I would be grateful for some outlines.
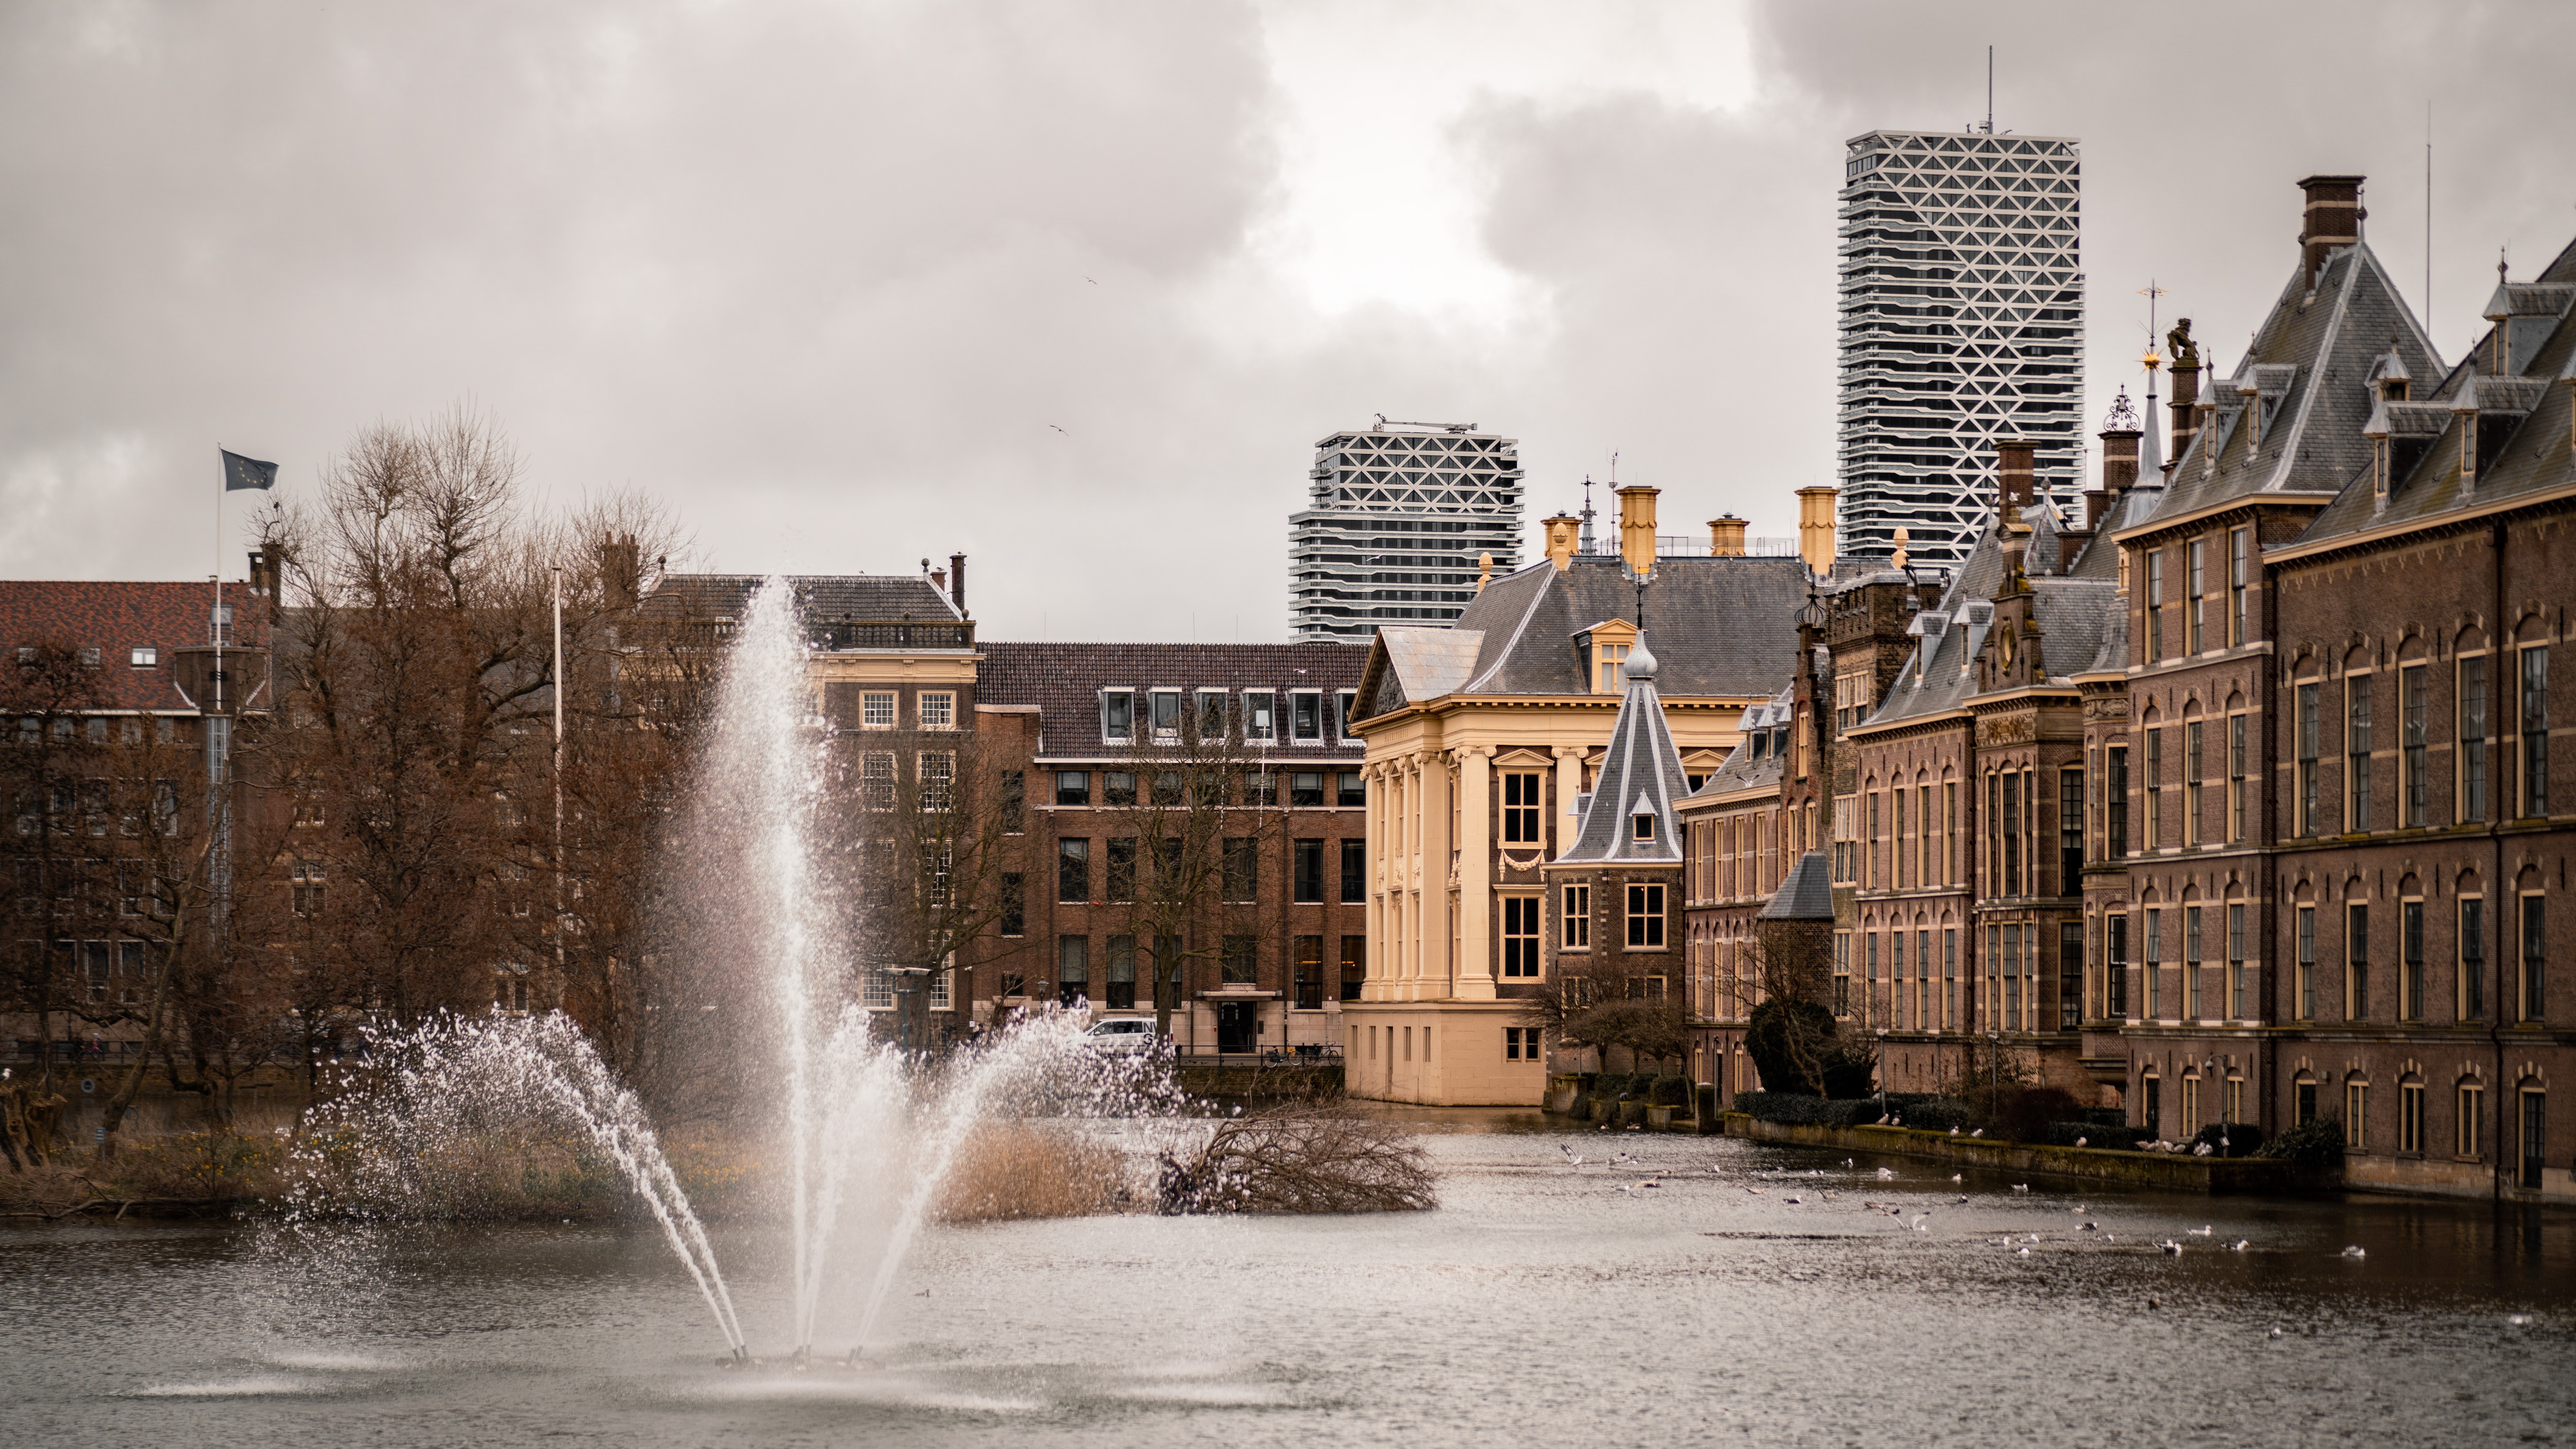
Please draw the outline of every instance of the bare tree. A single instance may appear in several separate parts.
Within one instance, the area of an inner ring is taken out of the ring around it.
[[[1729,984],[1748,1021],[1745,1044],[1768,1090],[1835,1096],[1863,1095],[1875,1071],[1876,1053],[1872,1045],[1841,1036],[1828,999],[1832,974],[1830,925],[1800,921],[1761,921],[1750,941],[1739,943],[1738,973]],[[1752,1002],[1740,1000],[1747,980],[1752,983]]]
[[[1602,1067],[1608,1068],[1607,1051],[1618,1049],[1629,1051],[1632,1062],[1678,1063],[1690,1049],[1689,1014],[1661,969],[1651,969],[1646,959],[1615,952],[1598,952],[1585,955],[1560,955],[1555,968],[1535,993],[1523,998],[1520,1020],[1543,1031],[1546,1039],[1567,1047],[1590,1047],[1604,1052]]]
[[[8,831],[0,837],[0,853],[20,932],[7,985],[9,1009],[32,1017],[41,1054],[33,1089],[50,1091],[54,1069],[53,1024],[77,1012],[84,999],[74,944],[85,926],[100,931],[115,919],[112,882],[103,879],[99,856],[109,831],[110,804],[103,796],[109,764],[108,720],[97,713],[110,703],[95,660],[67,639],[20,642],[15,655],[0,671],[0,725],[9,731],[10,744],[0,751],[0,802],[8,806]]]
[[[1102,774],[1103,802],[1135,833],[1105,840],[1101,880],[1105,901],[1120,908],[1153,985],[1157,1032],[1168,1039],[1192,960],[1216,962],[1221,976],[1231,979],[1253,969],[1264,938],[1257,902],[1261,861],[1272,856],[1285,827],[1280,774],[1246,744],[1242,717],[1213,696],[1175,721],[1139,720],[1124,770]]]

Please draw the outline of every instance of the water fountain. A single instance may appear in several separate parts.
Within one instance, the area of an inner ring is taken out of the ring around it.
[[[1108,1058],[1083,1048],[1080,1016],[1048,1010],[934,1063],[877,1039],[868,1013],[849,1001],[856,973],[833,926],[838,886],[817,863],[817,816],[828,800],[821,731],[810,717],[806,651],[789,586],[774,578],[756,592],[734,639],[691,824],[710,844],[701,866],[726,909],[728,933],[747,942],[767,980],[782,1068],[782,1214],[788,1239],[791,1363],[808,1363],[827,1304],[850,1313],[853,1343],[867,1344],[902,1265],[961,1149],[989,1110],[1023,1105],[1030,1090],[1043,1090],[1055,1110],[1133,1115],[1174,1105],[1168,1074],[1153,1058]],[[749,1347],[713,1249],[635,1094],[620,1085],[569,1017],[446,1019],[372,1042],[375,1065],[361,1086],[315,1109],[304,1133],[312,1170],[299,1212],[316,1218],[371,1203],[411,1212],[443,1190],[436,1177],[453,1147],[515,1122],[574,1128],[611,1160],[693,1278],[736,1363],[749,1362]]]

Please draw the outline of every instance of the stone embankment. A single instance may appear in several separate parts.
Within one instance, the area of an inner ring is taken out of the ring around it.
[[[1751,1140],[1944,1161],[1985,1170],[2111,1184],[2126,1187],[2208,1194],[2277,1193],[2330,1190],[2338,1186],[2335,1174],[2286,1161],[2068,1147],[1989,1140],[1909,1128],[1866,1125],[1847,1127],[1766,1122],[1742,1113],[1723,1114],[1724,1134]]]

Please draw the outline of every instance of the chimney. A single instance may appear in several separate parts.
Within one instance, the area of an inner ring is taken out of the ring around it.
[[[2002,500],[2016,510],[2031,508],[2034,503],[2034,461],[2035,443],[2027,440],[2009,439],[1995,442],[1998,458],[1998,476]],[[2134,460],[2130,475],[2134,479]]]
[[[1729,513],[1708,522],[1711,533],[1711,555],[1717,557],[1743,557],[1745,552],[1746,521]]]
[[[947,580],[947,573],[945,569],[934,569],[928,575],[928,579],[933,585],[935,589],[945,589]]]
[[[1640,484],[1617,488],[1621,555],[1631,573],[1643,575],[1653,569],[1656,552],[1656,499],[1660,490]]]
[[[276,591],[276,582],[271,564],[263,551],[255,550],[249,553],[247,575],[249,591],[254,597],[273,598]]]
[[[639,581],[638,544],[633,534],[604,536],[598,550],[598,563],[605,606],[613,613],[632,609],[638,601]]]
[[[2366,214],[2361,205],[2362,175],[2313,175],[2298,182],[2305,196],[2300,240],[2305,293],[2314,293],[2317,277],[2330,251],[2358,243],[2361,223]]]
[[[2190,337],[2190,318],[2180,319],[2170,338],[2177,346],[2168,366],[2172,382],[2172,396],[2169,403],[2170,441],[2166,464],[2168,468],[2183,455],[2198,431],[2198,415],[2194,407],[2198,399],[2201,367],[2196,344]]]
[[[1560,574],[1568,570],[1577,551],[1580,520],[1573,516],[1561,513],[1542,521],[1545,534],[1545,554]]]
[[[1836,489],[1824,484],[1796,490],[1799,503],[1799,547],[1801,556],[1813,574],[1820,577],[1832,574],[1836,555],[1835,522]]]
[[[966,557],[962,552],[952,553],[948,575],[948,588],[952,604],[962,618],[966,615],[965,588]]]

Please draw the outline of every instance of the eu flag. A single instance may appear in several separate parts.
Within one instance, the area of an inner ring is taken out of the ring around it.
[[[220,449],[224,470],[224,491],[233,491],[246,489],[267,490],[274,485],[278,464],[254,459]]]

